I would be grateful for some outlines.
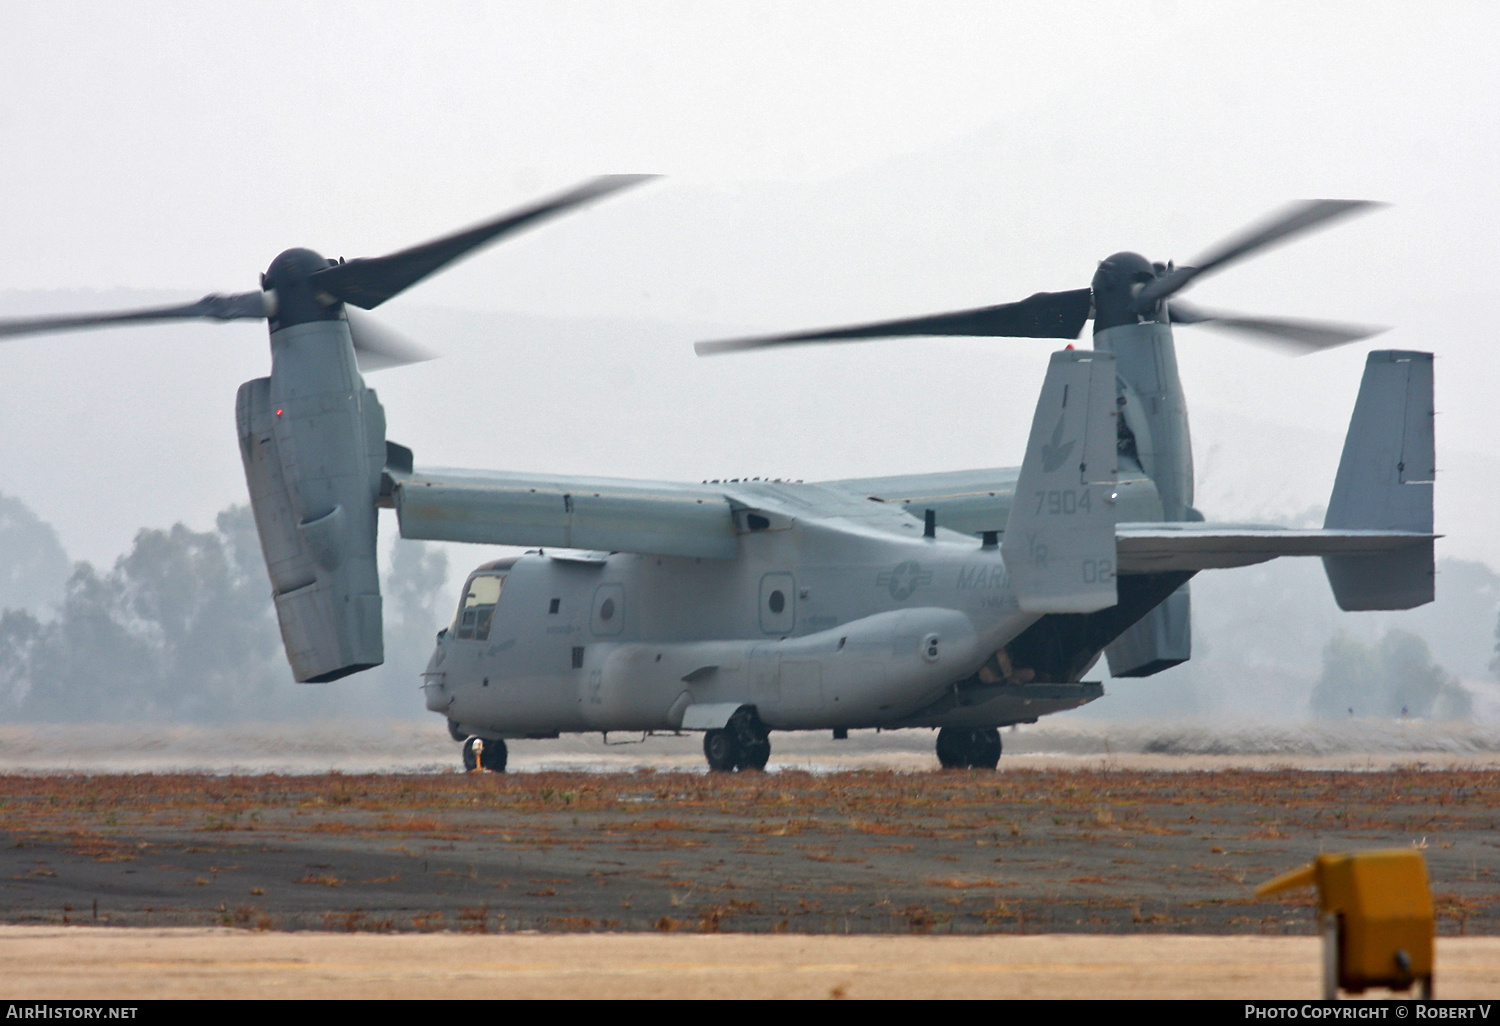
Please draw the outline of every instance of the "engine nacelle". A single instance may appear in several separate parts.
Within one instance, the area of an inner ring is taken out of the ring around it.
[[[382,615],[377,562],[377,505],[386,453],[384,410],[358,373],[347,323],[341,319],[299,324],[271,333],[273,368],[271,376],[246,382],[239,390],[237,405],[239,436],[251,502],[271,582],[284,645],[295,677],[300,682],[330,681],[383,663]]]

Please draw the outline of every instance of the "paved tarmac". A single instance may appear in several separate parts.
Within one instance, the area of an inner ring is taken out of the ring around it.
[[[275,933],[224,929],[119,929],[84,927],[0,927],[0,999],[343,998],[382,999],[668,998],[1174,998],[1311,1000],[1319,997],[1319,941],[1306,937],[1099,936],[1063,935],[965,937],[627,934],[516,935]],[[1500,938],[1439,938],[1435,996],[1451,1000],[1500,997]]]

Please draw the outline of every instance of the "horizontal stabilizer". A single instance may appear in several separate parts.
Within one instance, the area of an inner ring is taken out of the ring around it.
[[[1386,558],[1412,552],[1431,551],[1432,534],[1425,532],[1364,530],[1295,529],[1224,524],[1171,522],[1120,524],[1115,531],[1119,568],[1121,574],[1156,573],[1166,571],[1195,571],[1251,565],[1282,556],[1304,556]]]
[[[1304,530],[1252,525],[1205,523],[1121,523],[1115,531],[1120,574],[1145,574],[1251,565],[1282,556],[1322,556],[1338,605],[1345,610],[1405,609],[1433,600],[1434,590],[1432,492],[1434,473],[1432,354],[1402,351],[1377,351],[1369,355],[1323,529]]]

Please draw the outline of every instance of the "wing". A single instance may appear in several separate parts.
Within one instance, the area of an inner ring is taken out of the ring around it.
[[[919,520],[929,508],[934,511],[939,527],[972,535],[1005,531],[1011,513],[1019,468],[982,469],[831,481],[825,483],[826,487],[900,506]],[[1161,501],[1154,483],[1133,461],[1121,460],[1117,482],[1117,513],[1125,520],[1154,521],[1162,516]]]
[[[398,472],[386,468],[393,479],[391,494],[403,537],[426,540],[632,552],[670,556],[731,558],[739,551],[731,501],[711,485],[443,469]]]
[[[948,529],[970,534],[1005,530],[1019,468],[985,469],[844,480],[825,482],[826,486],[853,494],[903,506],[908,511],[920,519],[926,509],[934,509],[939,525]]]

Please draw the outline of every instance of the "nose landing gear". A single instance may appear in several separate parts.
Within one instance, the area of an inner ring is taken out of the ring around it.
[[[996,769],[1002,750],[1002,744],[998,729],[992,728],[969,729],[955,728],[940,728],[936,744],[936,752],[942,768]]]
[[[731,772],[735,770],[764,770],[771,751],[768,729],[760,722],[753,708],[745,707],[736,711],[722,729],[710,729],[704,733],[704,751],[710,770],[717,772]]]
[[[505,772],[508,754],[506,743],[498,739],[487,739],[471,736],[464,741],[462,750],[464,769],[471,772],[480,769],[494,772]]]

